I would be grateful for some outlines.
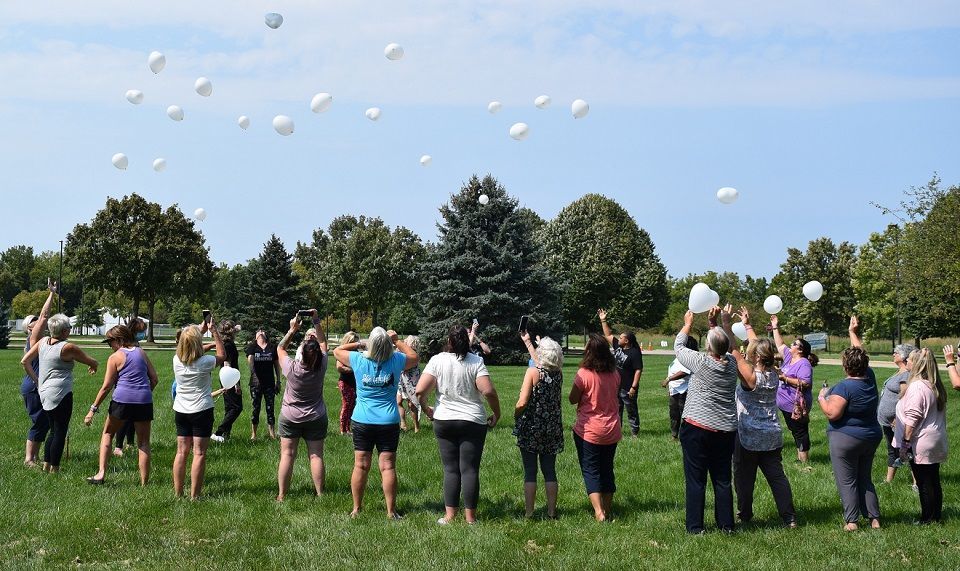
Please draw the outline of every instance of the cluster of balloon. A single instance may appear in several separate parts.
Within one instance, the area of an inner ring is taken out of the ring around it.
[[[123,153],[115,153],[112,158],[112,163],[117,169],[122,170],[126,170],[128,166],[129,162],[127,156]]]
[[[238,125],[241,129],[246,130],[248,129],[250,125],[250,121],[249,117],[245,116],[240,116],[238,119]]]
[[[229,389],[234,387],[239,383],[241,376],[240,370],[225,365],[221,369],[219,375],[221,385],[223,389]]]
[[[764,310],[769,314],[773,315],[779,313],[783,308],[783,304],[782,300],[779,296],[775,295],[769,295],[765,300],[763,304]]]
[[[165,158],[156,158],[153,162],[153,170],[157,172],[161,172],[165,170],[167,162]]]
[[[420,165],[424,167],[428,166],[430,165],[432,161],[432,157],[429,155],[422,155],[420,159]]]
[[[502,103],[499,101],[492,101],[488,103],[487,109],[489,113],[494,114],[498,113],[502,108]]]
[[[534,101],[535,106],[540,109],[545,109],[550,106],[552,100],[550,96],[546,95],[541,95],[536,97]]]
[[[747,331],[743,322],[737,322],[732,325],[732,331],[736,337],[743,341],[748,340]]]
[[[328,93],[323,92],[321,93],[317,93],[312,99],[310,104],[311,110],[315,113],[323,113],[329,109],[333,101],[332,95]]]
[[[481,194],[478,198],[479,203],[482,205],[486,205],[489,201],[489,197],[485,194]]]
[[[586,116],[589,112],[589,104],[582,99],[575,99],[571,105],[571,110],[572,114],[575,119],[580,119]]]
[[[213,90],[211,81],[205,77],[200,77],[196,79],[194,86],[195,91],[200,95],[204,97],[208,97],[212,94],[212,90]]]
[[[404,56],[404,51],[403,47],[396,43],[390,43],[385,47],[384,52],[385,57],[389,60],[394,61],[400,60]]]
[[[294,131],[294,122],[290,117],[283,115],[278,115],[274,117],[272,124],[277,133],[283,136],[290,136]]]
[[[738,191],[734,188],[730,187],[723,187],[718,190],[716,194],[717,198],[721,203],[726,204],[731,204],[737,200],[739,195]]]
[[[521,141],[527,138],[529,134],[529,127],[526,123],[518,122],[511,126],[509,132],[510,136],[517,141]]]
[[[196,220],[201,221],[201,222],[205,220],[207,216],[207,214],[204,208],[197,208],[194,212],[194,217]]]
[[[718,305],[720,300],[719,294],[713,290],[706,284],[699,282],[691,288],[688,301],[688,308],[695,313],[702,313],[707,311],[711,308]]]
[[[365,113],[366,118],[372,121],[376,121],[380,118],[381,114],[381,109],[377,107],[373,107],[366,110]]]
[[[272,29],[278,29],[282,25],[283,21],[283,16],[278,13],[271,13],[266,13],[264,19],[267,26]]]
[[[184,113],[181,107],[176,105],[172,105],[167,108],[166,113],[169,118],[177,122],[182,121],[184,117]]]
[[[818,281],[814,280],[806,283],[802,288],[803,294],[809,301],[816,302],[821,298],[824,292],[822,284]]]
[[[137,105],[141,104],[143,102],[144,96],[143,92],[139,90],[128,90],[125,94],[126,100],[132,104]]]

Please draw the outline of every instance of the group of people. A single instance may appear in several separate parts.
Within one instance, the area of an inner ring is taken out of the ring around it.
[[[808,460],[813,355],[804,339],[785,345],[775,315],[772,320],[773,339],[756,335],[745,307],[736,315],[730,306],[710,309],[705,353],[690,334],[695,314],[688,312],[674,345],[676,359],[663,384],[670,389],[671,433],[681,444],[686,488],[686,530],[702,533],[707,478],[713,482],[717,528],[734,531],[733,477],[739,520],[750,521],[757,470],[766,477],[784,525],[794,528],[798,522],[790,485],[783,468],[781,414],[794,437],[799,461]],[[421,413],[431,419],[443,470],[444,525],[454,521],[462,505],[465,522],[477,522],[481,459],[487,434],[501,419],[500,399],[481,354],[488,353],[475,325],[469,330],[457,324],[449,329],[444,350],[430,359],[421,371],[416,339],[400,340],[396,333],[376,326],[364,342],[351,331],[333,351],[342,397],[338,431],[353,438],[354,460],[351,484],[354,517],[360,514],[375,449],[388,519],[398,519],[396,458],[408,411],[417,431]],[[848,530],[856,529],[862,516],[879,528],[880,512],[870,473],[874,452],[886,433],[891,479],[897,466],[910,464],[920,495],[922,524],[941,520],[942,507],[939,466],[946,458],[945,392],[932,351],[898,345],[893,358],[900,368],[879,393],[859,336],[859,323],[851,318],[849,347],[841,356],[847,379],[820,391],[817,401],[827,420],[831,460]],[[306,445],[316,495],[325,487],[324,443],[330,423],[322,389],[331,354],[316,310],[295,314],[283,339],[273,346],[261,330],[247,351],[254,405],[253,433],[256,437],[260,401],[265,404],[269,434],[280,438],[277,501],[286,499],[301,439]],[[614,463],[625,409],[633,436],[640,430],[636,399],[644,362],[634,334],[613,335],[602,310],[598,312],[604,334],[590,333],[567,399],[577,410],[572,435],[586,491],[597,521],[610,520],[616,486]],[[226,438],[243,408],[236,387],[213,390],[212,373],[219,367],[237,367],[239,352],[233,340],[236,325],[227,319],[216,326],[212,316],[179,331],[173,365],[176,386],[173,405],[177,444],[172,470],[175,496],[184,496],[190,458],[190,498],[201,495],[209,441]],[[48,316],[55,283],[39,316],[24,320],[28,336],[22,361],[26,374],[21,389],[32,424],[26,445],[25,465],[37,465],[40,442],[44,442],[43,469],[58,472],[73,408],[74,363],[80,362],[94,375],[101,365],[68,340],[71,327],[65,315]],[[531,359],[513,413],[524,478],[524,515],[534,516],[539,473],[544,479],[547,518],[557,517],[557,456],[565,449],[562,417],[563,351],[556,341],[520,333]],[[111,327],[103,341],[114,351],[106,361],[103,383],[83,421],[89,426],[108,395],[112,395],[100,445],[98,471],[86,480],[92,484],[103,484],[116,435],[131,425],[137,440],[141,485],[147,485],[150,473],[150,436],[157,372],[138,342],[137,326]],[[732,331],[733,316],[739,316],[747,332],[748,344],[742,352]],[[225,419],[214,431],[214,397],[225,395]],[[943,348],[953,385],[960,388],[952,346]],[[289,351],[306,318],[313,322],[295,351]],[[279,418],[274,418],[274,397],[283,388]],[[203,344],[208,332],[214,343]]]

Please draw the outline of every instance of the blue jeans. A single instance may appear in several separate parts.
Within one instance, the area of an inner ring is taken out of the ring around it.
[[[33,380],[29,377],[25,377],[22,382],[20,391],[23,398],[27,413],[31,420],[31,426],[28,432],[28,440],[35,442],[43,442],[46,438],[50,426],[48,417],[43,410],[37,387]]]

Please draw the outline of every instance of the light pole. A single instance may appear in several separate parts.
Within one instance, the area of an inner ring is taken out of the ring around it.
[[[63,288],[62,278],[63,262],[63,247],[64,241],[60,239],[60,249],[59,272],[57,286],[58,291],[57,300],[57,313],[60,313],[61,309],[61,300]]]
[[[902,344],[901,304],[900,293],[901,263],[901,254],[899,248],[899,226],[895,224],[889,224],[887,228],[893,237],[896,257],[895,282],[896,326],[895,338],[897,344]]]

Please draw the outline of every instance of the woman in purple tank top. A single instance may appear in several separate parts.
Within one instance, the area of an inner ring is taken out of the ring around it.
[[[150,441],[151,423],[153,419],[153,407],[152,392],[159,381],[153,366],[143,349],[135,345],[134,333],[123,324],[109,329],[105,341],[114,351],[107,363],[104,382],[84,420],[85,425],[90,426],[101,403],[113,389],[113,396],[101,439],[99,454],[99,472],[86,480],[91,484],[103,484],[111,453],[113,436],[129,421],[133,423],[137,438],[141,484],[145,486],[148,482],[151,456]]]

